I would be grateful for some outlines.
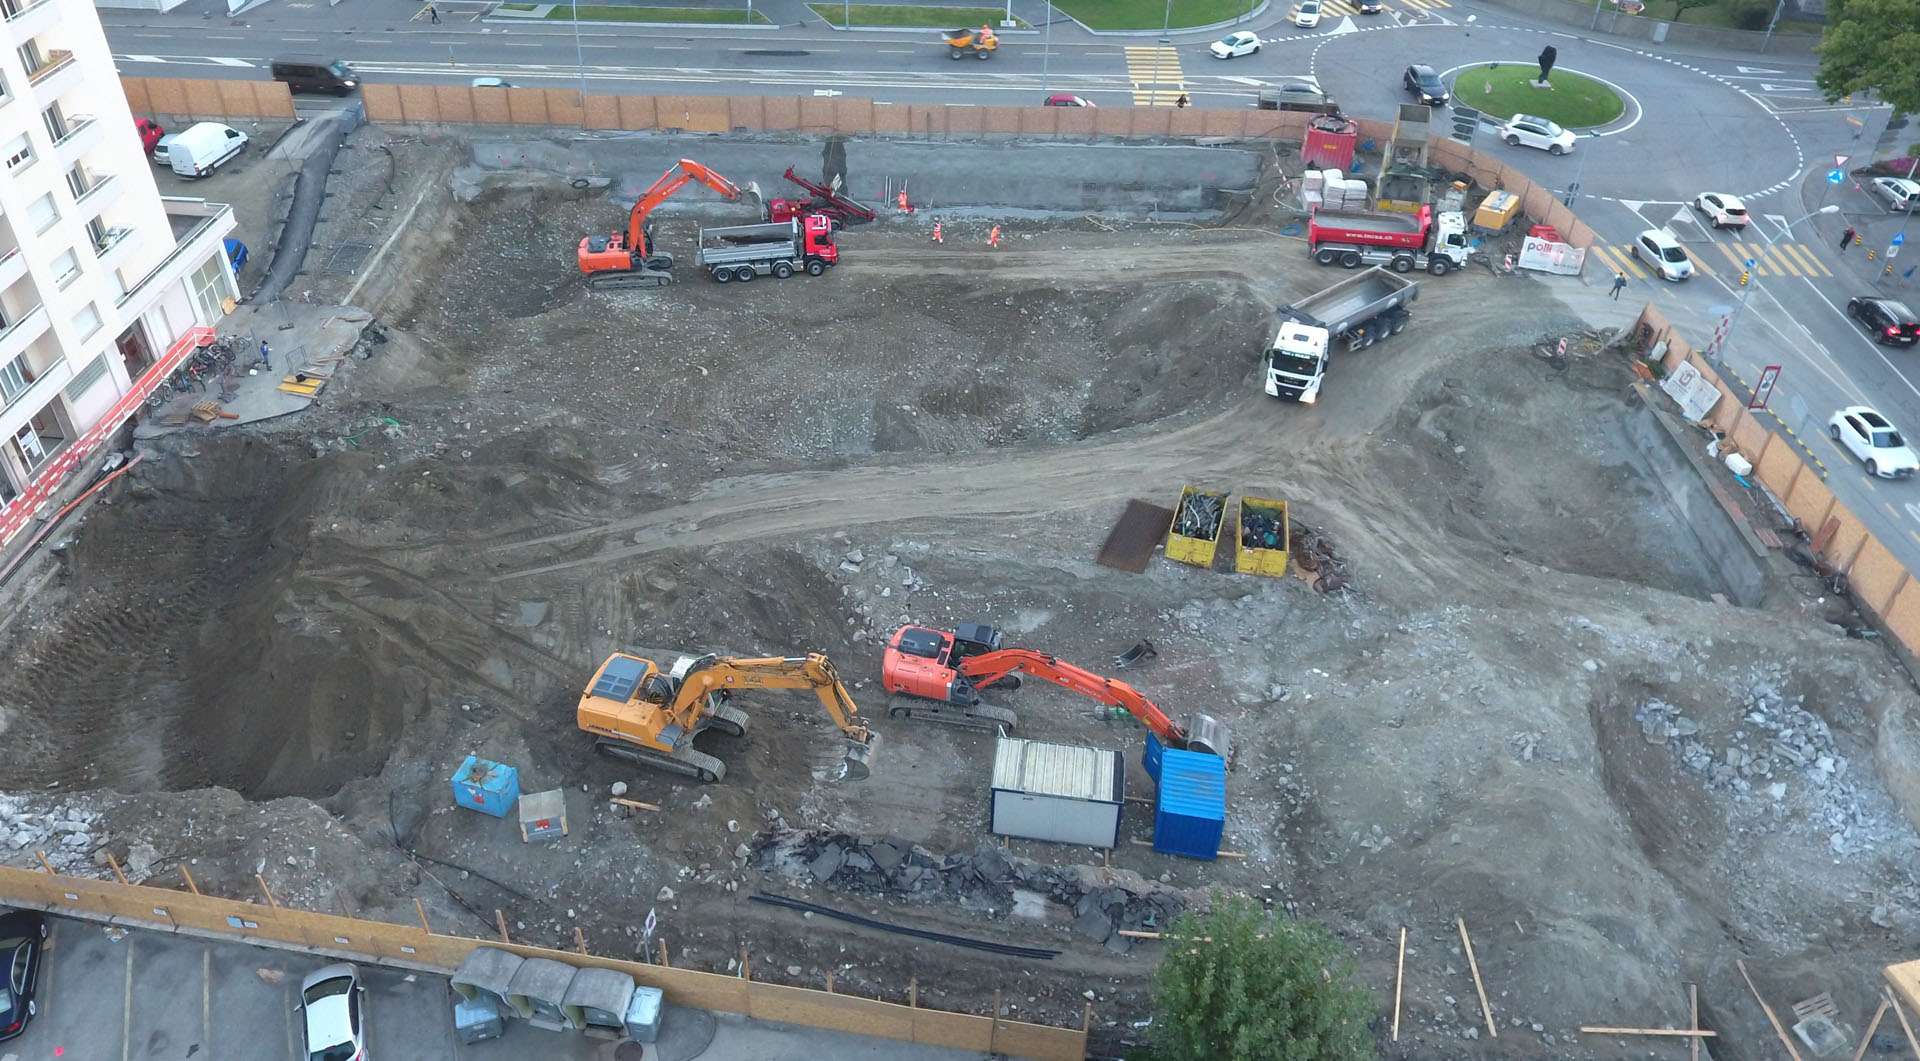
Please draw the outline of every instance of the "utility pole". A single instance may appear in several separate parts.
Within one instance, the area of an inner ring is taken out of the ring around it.
[[[1750,285],[1742,290],[1728,319],[1727,329],[1718,348],[1723,359],[1733,332],[1751,297],[1753,290],[1758,287],[1757,278],[1758,269],[1765,263],[1768,253],[1773,245],[1771,241],[1763,242],[1751,268],[1754,272]],[[1794,226],[1815,216],[1840,213],[1840,206],[1830,203],[1783,225],[1783,238],[1792,238]]]

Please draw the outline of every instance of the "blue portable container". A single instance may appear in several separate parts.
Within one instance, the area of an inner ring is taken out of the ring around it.
[[[517,768],[469,755],[452,777],[453,796],[457,805],[482,812],[498,818],[505,818],[513,809],[520,795]]]
[[[1154,850],[1195,859],[1214,860],[1218,855],[1224,827],[1226,796],[1225,760],[1216,755],[1175,749],[1161,749],[1159,756],[1159,774],[1155,805]]]
[[[1143,766],[1151,779],[1158,785],[1161,772],[1161,761],[1164,748],[1155,735],[1149,732],[1147,736],[1142,760]]]

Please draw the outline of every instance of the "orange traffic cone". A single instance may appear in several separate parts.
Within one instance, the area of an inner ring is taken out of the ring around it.
[[[1001,230],[998,225],[994,225],[991,230],[987,241],[990,248],[995,249],[999,247],[1001,239]]]

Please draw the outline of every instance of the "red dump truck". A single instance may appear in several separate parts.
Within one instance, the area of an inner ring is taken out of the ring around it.
[[[1467,264],[1468,249],[1463,215],[1456,211],[1443,211],[1436,219],[1430,206],[1422,206],[1418,212],[1315,210],[1309,219],[1307,237],[1311,256],[1322,265],[1339,264],[1351,269],[1366,265],[1385,265],[1402,274],[1421,268],[1437,276]]]

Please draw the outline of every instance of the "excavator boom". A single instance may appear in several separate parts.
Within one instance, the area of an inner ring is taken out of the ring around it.
[[[1101,676],[1076,665],[1036,651],[1020,648],[1009,648],[968,657],[961,661],[958,670],[978,687],[990,687],[1016,671],[1042,679],[1106,705],[1122,707],[1137,718],[1165,743],[1178,746],[1185,743],[1185,731],[1148,698],[1128,683]]]
[[[728,201],[737,201],[742,195],[741,189],[728,179],[700,163],[684,158],[679,160],[659,178],[639,197],[630,213],[627,228],[628,245],[646,251],[642,246],[646,219],[655,209],[691,182],[697,181],[714,191]]]

